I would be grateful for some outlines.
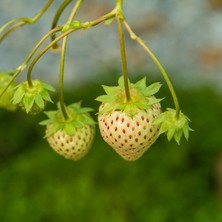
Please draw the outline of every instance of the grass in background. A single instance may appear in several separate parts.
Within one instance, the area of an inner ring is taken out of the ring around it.
[[[42,138],[44,133],[44,128],[38,125],[39,121],[43,119],[43,114],[37,117],[27,116],[21,112],[11,114],[1,110],[0,115],[1,124],[0,131],[0,222],[40,222],[44,221],[57,222],[140,222],[222,222],[222,216],[221,201],[218,197],[218,187],[215,169],[217,158],[222,152],[221,138],[222,108],[222,102],[221,97],[207,87],[202,87],[186,91],[181,91],[177,89],[180,102],[184,111],[192,120],[191,127],[196,130],[191,133],[189,142],[183,140],[178,147],[175,142],[168,143],[163,136],[147,151],[141,159],[135,162],[127,162],[121,159],[101,138],[98,131],[93,147],[87,156],[78,162],[66,160],[56,154]],[[101,87],[95,84],[81,87],[72,92],[66,93],[67,104],[83,99],[83,106],[91,106],[97,109],[99,104],[93,99],[103,92]],[[169,102],[167,97],[164,103]]]

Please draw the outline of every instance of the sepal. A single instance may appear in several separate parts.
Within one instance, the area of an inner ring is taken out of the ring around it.
[[[165,133],[167,137],[168,141],[171,141],[173,137],[178,144],[179,144],[182,137],[184,134],[185,139],[188,140],[189,138],[189,131],[193,131],[192,130],[189,126],[189,123],[190,121],[188,117],[180,111],[178,116],[176,110],[168,108],[167,111],[164,112],[157,116],[157,117],[153,124],[156,125],[160,124],[161,125],[160,129],[159,134],[161,134]]]
[[[81,103],[75,103],[71,104],[68,106],[66,106],[66,109],[68,117],[69,118],[65,119],[62,113],[61,106],[59,102],[57,105],[57,110],[44,112],[48,119],[44,120],[39,123],[41,125],[45,125],[49,128],[47,129],[45,137],[47,137],[59,130],[64,130],[68,135],[72,136],[75,132],[77,128],[80,128],[84,126],[84,125],[88,125],[94,127],[95,123],[95,122],[89,114],[89,112],[93,111],[93,109],[91,108],[85,107],[81,107]]]
[[[101,106],[99,112],[99,114],[108,113],[117,110],[126,112],[126,114],[132,117],[138,113],[138,110],[146,110],[150,108],[154,105],[160,102],[163,99],[158,99],[153,95],[158,92],[161,86],[161,84],[157,82],[152,84],[148,86],[146,84],[146,77],[145,77],[134,84],[132,83],[128,80],[129,89],[130,93],[130,99],[131,100],[127,101],[125,93],[125,90],[124,79],[122,75],[118,80],[118,86],[102,86],[106,94],[100,96],[95,99],[100,102],[101,102],[106,105],[105,106]]]
[[[26,113],[34,115],[39,113],[44,109],[47,102],[53,102],[49,94],[49,91],[55,91],[55,89],[51,86],[42,82],[39,80],[32,80],[32,85],[31,87],[27,81],[26,81],[22,83],[15,87],[15,91],[12,100],[12,104],[17,105],[18,105],[23,109],[27,112]]]

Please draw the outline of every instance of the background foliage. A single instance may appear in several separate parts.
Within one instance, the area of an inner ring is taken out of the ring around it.
[[[221,125],[222,120],[221,113],[222,103],[221,96],[208,87],[203,86],[198,88],[186,90],[176,89],[179,94],[180,101],[185,113],[192,119],[192,126],[195,130],[191,135],[189,143],[183,140],[179,148],[175,142],[168,143],[163,136],[151,147],[139,161],[133,162],[127,162],[121,159],[101,138],[98,132],[92,149],[86,157],[78,162],[68,161],[57,155],[42,138],[45,129],[38,125],[38,121],[44,119],[43,115],[34,118],[21,112],[11,114],[1,109],[0,116],[1,125],[0,130],[0,222],[39,222],[43,221],[58,222],[83,221],[100,222],[146,222],[150,221],[161,222],[169,221],[174,222],[218,222],[222,221],[220,192],[222,188],[219,180],[221,176],[217,174],[217,167],[222,164],[218,162],[218,158],[221,153]],[[99,84],[92,84],[77,88],[71,92],[66,92],[67,103],[83,99],[83,105],[92,106],[97,110],[99,104],[93,100],[102,90]],[[104,83],[112,85],[113,81],[105,78]],[[160,94],[168,95],[163,86]],[[164,101],[169,105],[170,101],[168,97]],[[108,72],[105,76],[112,76]]]

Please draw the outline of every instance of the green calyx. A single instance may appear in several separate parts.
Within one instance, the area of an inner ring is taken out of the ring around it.
[[[39,125],[44,125],[49,126],[48,130],[46,132],[45,138],[51,135],[59,130],[61,130],[65,131],[68,135],[72,136],[75,133],[76,129],[84,127],[85,125],[94,126],[95,124],[94,120],[90,117],[89,112],[93,111],[93,109],[86,107],[82,108],[80,103],[74,103],[68,106],[66,106],[66,110],[68,115],[68,119],[65,119],[62,112],[61,107],[59,102],[57,105],[58,109],[54,111],[49,111],[45,112],[45,115],[49,118],[39,123],[41,124]]]
[[[0,107],[7,109],[9,111],[15,111],[17,109],[17,105],[12,104],[12,98],[14,94],[14,90],[15,84],[13,81],[10,86],[9,86],[7,90],[0,98]],[[10,73],[4,72],[2,73],[0,73],[0,92],[2,92],[7,85],[11,80],[11,76]]]
[[[49,94],[49,91],[55,91],[53,87],[40,81],[41,80],[32,80],[32,86],[29,85],[27,80],[16,87],[15,86],[15,91],[14,95],[12,99],[12,103],[15,105],[17,104],[21,106],[26,112],[27,113],[32,114],[36,114],[40,112],[44,109],[47,102],[53,102]]]
[[[100,114],[107,113],[114,111],[122,111],[126,112],[127,115],[133,117],[136,113],[137,115],[138,110],[145,110],[149,109],[153,105],[160,102],[163,99],[158,99],[152,95],[156,94],[159,90],[161,86],[162,85],[158,82],[152,84],[148,86],[146,84],[146,77],[145,77],[134,84],[129,81],[130,101],[127,101],[124,85],[124,81],[123,77],[120,77],[118,81],[118,86],[108,86],[102,85],[103,88],[107,95],[103,95],[96,98],[96,100],[105,104],[106,104],[99,112]]]
[[[167,136],[168,141],[170,141],[173,137],[178,144],[179,144],[182,136],[183,136],[183,134],[187,141],[189,137],[189,131],[193,131],[192,130],[189,126],[189,122],[190,122],[189,118],[186,116],[180,111],[179,116],[177,116],[177,114],[176,110],[168,108],[167,111],[164,112],[159,115],[154,122],[154,124],[161,124],[159,134],[165,133]]]

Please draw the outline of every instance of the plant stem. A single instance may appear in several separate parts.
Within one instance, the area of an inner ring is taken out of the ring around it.
[[[32,24],[36,22],[37,20],[41,18],[41,17],[47,10],[53,2],[55,0],[49,0],[42,10],[34,17],[32,18],[17,18],[13,19],[5,24],[5,25],[0,28],[0,33],[1,33],[9,26],[18,21],[18,23],[14,25],[6,31],[4,32],[0,38],[0,44],[2,40],[6,38],[7,35],[15,29],[19,27],[23,26],[27,24]]]
[[[61,15],[65,9],[69,4],[69,2],[70,4],[72,0],[64,0],[63,2],[58,9],[53,19],[53,20],[52,24],[51,29],[53,29],[57,26],[58,20],[59,20]],[[59,46],[56,42],[52,47],[53,50],[55,50],[59,48]],[[51,37],[51,41],[52,41],[56,39],[56,34],[54,33]]]
[[[63,28],[61,27],[57,27],[53,29],[48,32],[37,44],[33,49],[25,61],[20,67],[24,67],[23,68],[18,74],[22,71],[23,71],[25,67],[26,67],[28,63],[31,59],[34,54],[46,39],[54,33],[55,33],[61,30]],[[33,87],[32,86],[31,74],[32,68],[30,72],[29,70],[27,74],[27,79],[29,87]],[[15,79],[17,76],[16,74]]]
[[[116,9],[113,9],[112,11],[96,19],[89,22],[84,22],[82,24],[81,22],[79,26],[72,29],[71,28],[66,31],[59,36],[54,40],[52,41],[41,50],[36,56],[31,63],[27,72],[27,80],[30,87],[32,87],[31,74],[34,67],[34,66],[42,56],[45,53],[54,45],[66,36],[80,29],[87,29],[94,26],[113,18],[116,16]],[[28,56],[23,64],[19,66],[9,82],[6,86],[0,93],[0,98],[5,93],[8,88],[22,71],[27,67],[27,65],[32,58],[35,53],[46,39],[51,35],[54,33],[62,30],[63,26],[59,26],[54,29],[50,30],[39,42],[33,49]]]
[[[176,111],[176,116],[179,117],[180,109],[180,108],[177,96],[173,86],[170,80],[168,75],[163,67],[157,58],[149,48],[144,42],[144,41],[137,36],[132,30],[126,21],[125,19],[123,22],[126,28],[129,33],[130,37],[142,46],[144,49],[150,56],[159,69],[164,78],[171,93],[174,103]]]
[[[65,120],[68,120],[69,118],[66,108],[64,100],[63,86],[64,82],[64,75],[65,61],[65,57],[66,53],[67,45],[68,36],[65,36],[63,40],[61,52],[60,66],[60,70],[59,87],[59,97],[61,108],[62,113]],[[83,1],[84,0],[78,0],[74,6],[72,10],[70,15],[66,24],[70,24],[75,16]]]
[[[126,97],[127,102],[131,101],[130,100],[130,93],[128,81],[128,77],[127,64],[126,53],[125,48],[124,35],[123,31],[122,22],[120,19],[117,19],[118,25],[119,38],[120,48],[121,58],[122,68],[122,72],[124,80],[124,85]]]
[[[131,98],[130,97],[130,93],[128,79],[127,61],[126,57],[126,53],[124,37],[123,25],[122,25],[124,18],[122,10],[122,0],[117,0],[116,5],[116,9],[117,11],[116,16],[118,27],[118,32],[120,48],[121,59],[122,69],[122,73],[124,80],[124,85],[126,98],[127,102],[129,102]]]
[[[66,52],[67,40],[67,36],[65,36],[63,40],[61,52],[60,69],[59,86],[59,99],[61,107],[61,111],[62,111],[64,119],[67,120],[69,119],[66,109],[64,101],[63,84],[64,83],[63,78],[64,80],[64,74],[65,58]]]
[[[32,57],[44,41],[51,35],[52,35],[52,33],[60,31],[63,28],[61,27],[56,27],[56,28],[52,30],[44,36],[32,50],[26,59],[23,63],[23,64],[18,67],[12,77],[10,81],[9,82],[1,92],[0,95],[0,99],[1,97],[12,83],[16,78],[27,66],[27,65],[31,59]],[[30,73],[27,78],[28,80],[29,86],[33,86],[32,85]]]

